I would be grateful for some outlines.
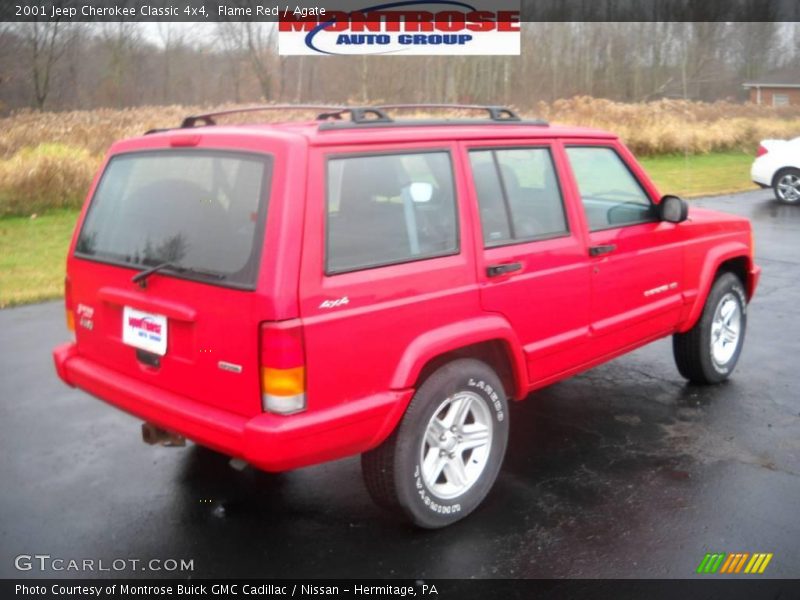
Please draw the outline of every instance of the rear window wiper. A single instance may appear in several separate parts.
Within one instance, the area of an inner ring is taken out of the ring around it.
[[[146,288],[147,284],[147,278],[151,275],[161,270],[166,269],[180,273],[187,273],[199,275],[203,277],[221,280],[225,279],[226,275],[215,272],[181,266],[175,263],[167,261],[156,265],[140,272],[133,276],[131,280],[142,288]]]

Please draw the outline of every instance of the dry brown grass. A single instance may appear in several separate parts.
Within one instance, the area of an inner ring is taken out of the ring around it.
[[[0,216],[15,215],[27,215],[55,208],[78,208],[97,167],[97,160],[85,149],[53,143],[23,148],[7,159],[0,161]]]
[[[0,120],[0,215],[29,214],[51,207],[76,206],[80,204],[103,154],[114,140],[142,134],[147,129],[176,126],[185,115],[204,111],[200,106],[154,106],[119,110],[107,109],[54,113],[48,112],[22,111]],[[619,134],[634,152],[643,156],[676,153],[696,154],[738,150],[753,152],[759,140],[772,137],[786,138],[800,135],[800,107],[778,109],[726,102],[706,103],[666,100],[647,103],[629,104],[584,97],[579,97],[519,110],[523,115],[543,117],[554,123],[587,126],[609,130]],[[247,116],[236,121],[308,118],[308,112],[266,112]]]
[[[736,150],[754,152],[760,140],[768,138],[788,138],[800,135],[800,107],[776,108],[726,102],[705,103],[676,100],[664,100],[646,103],[629,104],[585,97],[578,97],[549,104],[540,103],[537,108],[539,115],[555,123],[578,125],[610,130],[618,134],[634,153],[644,156],[679,153],[698,154]]]

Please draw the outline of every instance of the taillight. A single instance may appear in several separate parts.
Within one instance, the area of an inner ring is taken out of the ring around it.
[[[66,325],[68,330],[73,333],[75,332],[75,317],[72,304],[71,289],[71,281],[68,275],[66,276],[64,282],[65,313],[66,319]]]
[[[758,157],[760,157],[768,153],[768,149],[762,145],[760,144],[758,147],[756,155]]]
[[[303,329],[298,319],[284,322],[262,324],[260,334],[260,378],[263,410],[280,414],[292,414],[306,409],[306,393],[305,354],[303,339]]]

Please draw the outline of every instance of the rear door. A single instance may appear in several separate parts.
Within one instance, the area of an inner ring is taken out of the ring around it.
[[[584,208],[589,238],[589,255],[592,289],[591,320],[593,351],[598,356],[617,352],[667,334],[673,330],[678,321],[682,305],[683,261],[682,237],[676,224],[660,221],[655,203],[656,192],[644,177],[638,177],[634,160],[624,148],[613,144],[591,144],[567,145],[566,150],[579,196],[578,203]]]
[[[427,340],[418,350],[423,351],[441,335],[441,328],[462,323],[480,312],[475,281],[472,244],[463,243],[459,233],[470,227],[459,179],[454,172],[454,144],[437,142],[312,148],[309,171],[310,184],[302,270],[300,311],[303,322],[308,377],[307,392],[310,411],[361,399],[378,404],[381,395],[398,384],[393,380],[399,368],[409,368],[407,350],[415,343]]]
[[[76,240],[68,268],[79,353],[116,371],[201,402],[243,415],[255,414],[260,406],[258,371],[258,322],[267,317],[257,291],[276,160],[271,154],[204,148],[166,148],[121,153],[110,159],[98,183]],[[159,266],[159,270],[137,283],[132,279],[144,270]]]
[[[581,342],[587,339],[589,314],[589,280],[585,240],[578,212],[566,203],[559,180],[563,171],[558,142],[538,141],[509,145],[507,141],[465,145],[472,175],[474,199],[480,218],[476,242],[482,250],[477,264],[483,309],[504,315],[511,323],[525,350],[531,383],[541,385],[586,360]]]

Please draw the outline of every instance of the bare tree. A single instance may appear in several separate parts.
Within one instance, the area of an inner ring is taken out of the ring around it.
[[[142,31],[136,23],[120,21],[116,22],[103,23],[99,29],[100,33],[99,40],[106,53],[108,62],[106,66],[103,83],[100,87],[103,94],[116,106],[124,106],[129,103],[131,97],[128,92],[132,90],[136,62],[135,57],[138,48],[141,42]]]
[[[157,29],[162,46],[162,101],[169,102],[172,97],[173,69],[176,55],[185,45],[187,33],[186,29],[173,23],[165,22],[158,22]]]
[[[226,22],[215,25],[215,35],[195,38],[193,25],[124,23],[75,24],[63,23],[0,24],[0,107],[4,110],[27,106],[52,108],[114,106],[160,103],[196,104],[266,100],[322,101],[332,103],[386,101],[390,102],[465,101],[533,107],[536,102],[585,95],[623,101],[642,101],[674,96],[705,100],[742,97],[742,80],[800,61],[800,26],[796,23],[752,22],[664,22],[624,23],[598,21],[577,23],[540,21],[522,24],[521,56],[362,56],[356,57],[278,56],[275,24]]]
[[[241,28],[234,23],[224,21],[217,24],[217,40],[222,53],[227,70],[227,75],[230,79],[232,84],[232,100],[237,103],[241,102],[242,98],[242,63],[246,58],[246,52],[241,32]]]
[[[50,92],[50,85],[54,67],[60,55],[60,45],[63,29],[58,19],[48,23],[37,21],[25,24],[23,28],[25,40],[28,46],[30,71],[30,77],[32,84],[34,100],[36,108],[43,109]]]
[[[241,24],[243,29],[249,59],[260,86],[263,98],[268,101],[273,98],[273,81],[271,65],[275,44],[277,28],[272,25],[248,21]]]

